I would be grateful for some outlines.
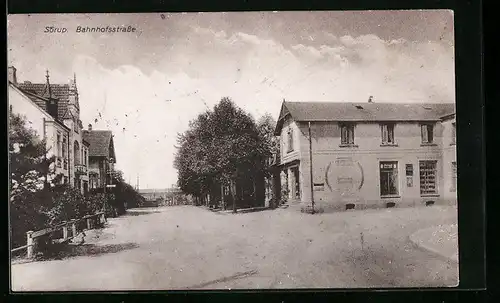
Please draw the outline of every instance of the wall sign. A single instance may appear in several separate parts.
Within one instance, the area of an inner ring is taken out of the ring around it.
[[[413,187],[413,176],[407,176],[407,187]]]
[[[413,187],[413,164],[406,164],[406,179],[407,187]]]

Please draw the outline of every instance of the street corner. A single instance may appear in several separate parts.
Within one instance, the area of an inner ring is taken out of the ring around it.
[[[426,228],[419,230],[411,235],[409,238],[413,245],[417,246],[417,247],[454,263],[458,263],[458,224],[449,224],[447,225],[439,225]]]

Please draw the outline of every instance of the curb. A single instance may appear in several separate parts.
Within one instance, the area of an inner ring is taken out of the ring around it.
[[[422,251],[428,252],[444,261],[448,262],[454,265],[458,265],[458,260],[457,260],[452,257],[447,256],[443,254],[437,250],[420,243],[417,241],[413,239],[415,233],[408,237],[409,242],[416,248],[421,250]]]

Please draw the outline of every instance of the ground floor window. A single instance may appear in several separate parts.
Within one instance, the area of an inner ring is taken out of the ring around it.
[[[398,187],[399,180],[398,179],[398,161],[384,161],[380,163],[380,190],[381,196],[390,196],[399,194]]]
[[[437,160],[426,160],[419,162],[420,176],[420,191],[421,195],[432,194],[437,194],[436,174],[437,176]]]
[[[450,191],[452,192],[456,192],[457,188],[457,167],[456,162],[452,162],[451,165],[452,166],[451,169],[451,187]]]
[[[83,189],[84,195],[87,195],[88,193],[89,188],[88,187],[88,183],[87,181],[83,181]]]

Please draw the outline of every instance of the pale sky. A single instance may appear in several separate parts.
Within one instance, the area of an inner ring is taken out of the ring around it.
[[[141,188],[164,188],[176,183],[177,177],[173,164],[177,133],[186,131],[189,122],[208,107],[212,108],[225,95],[257,118],[267,112],[277,118],[282,100],[299,101],[365,102],[371,94],[376,102],[455,102],[453,12],[442,11],[293,12],[257,12],[166,14],[152,14],[8,15],[8,64],[16,66],[18,81],[45,82],[45,69],[50,71],[51,83],[67,83],[75,72],[80,96],[81,118],[85,127],[91,122],[94,129],[108,129],[113,130],[118,168],[123,170],[125,178],[134,186],[139,175]],[[76,27],[109,26],[132,26],[138,29],[135,33],[76,33]],[[43,33],[46,26],[66,27],[67,33]]]

